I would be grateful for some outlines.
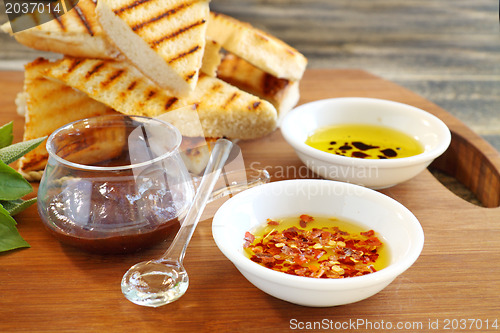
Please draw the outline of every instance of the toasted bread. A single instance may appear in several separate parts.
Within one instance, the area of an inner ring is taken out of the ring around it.
[[[197,175],[201,175],[208,163],[210,156],[210,151],[218,138],[192,137],[186,137],[184,136],[182,140],[180,148],[181,152],[181,157],[187,168],[192,174]]]
[[[207,38],[211,39],[218,43],[226,50],[246,60],[255,66],[276,77],[296,81],[300,80],[307,66],[307,60],[301,53],[282,41],[248,24],[231,17],[218,13],[211,12],[207,30]]]
[[[273,131],[277,124],[277,113],[275,108],[268,102],[230,85],[221,80],[201,74],[196,88],[189,96],[181,98],[175,97],[159,87],[132,66],[125,62],[106,60],[73,58],[67,57],[57,61],[47,70],[46,75],[85,93],[90,97],[105,104],[122,113],[132,115],[143,115],[153,117],[187,106],[192,106],[196,108],[205,137],[226,137],[234,139],[250,139],[263,136]],[[191,126],[187,121],[180,129],[183,134],[189,136],[187,132]]]
[[[206,43],[203,58],[201,72],[209,76],[216,77],[217,75],[217,70],[222,60],[221,46],[216,42],[211,40],[207,40]]]
[[[122,53],[144,74],[164,89],[168,89],[173,94],[177,96],[184,96],[190,93],[196,85],[202,61],[205,45],[206,23],[209,13],[208,0],[152,0],[144,1],[122,0],[99,0],[96,9],[98,20],[106,34]]]
[[[48,135],[65,124],[80,119],[102,115],[115,115],[119,113],[79,91],[56,80],[44,78],[45,73],[53,64],[47,60],[40,58],[26,66],[24,91],[18,94],[16,101],[18,108],[18,113],[26,117],[24,140],[28,140]],[[117,155],[120,153],[125,142],[125,133],[118,128],[113,134],[113,141],[102,137],[103,133],[97,130],[92,133],[91,137],[86,136],[84,141],[77,141],[59,150],[58,155],[70,161],[82,164],[93,164]],[[196,174],[202,172],[210,153],[207,148],[206,142],[213,142],[215,138],[193,137],[183,137],[181,148],[181,155],[190,171]],[[18,171],[31,181],[38,181],[41,177],[48,158],[47,147],[43,144],[21,158]],[[96,151],[96,143],[101,142],[107,142],[106,146],[100,145]],[[193,136],[200,132],[191,132]],[[79,146],[75,150],[75,145]]]
[[[18,108],[24,108],[20,103],[24,103],[25,115],[25,127],[23,140],[29,140],[49,135],[56,129],[68,123],[79,119],[106,114],[117,114],[111,108],[104,105],[89,98],[84,93],[76,91],[70,87],[59,82],[45,78],[43,74],[52,64],[47,60],[40,58],[25,66],[24,98],[17,98]],[[20,159],[19,170],[24,173],[35,170],[42,170],[45,166],[48,155],[44,142],[34,150],[26,154]]]
[[[297,103],[300,97],[298,81],[292,81],[285,79],[280,79],[259,69],[243,59],[231,53],[226,53],[217,70],[217,77],[241,89],[268,101],[274,105],[278,112],[278,117],[280,121],[287,112],[293,108]]]
[[[43,51],[47,51],[65,54],[73,56],[99,58],[117,58],[120,54],[117,48],[107,40],[97,19],[95,14],[96,0],[79,0],[78,4],[65,14],[46,23],[13,34],[10,23],[5,23],[0,28],[5,32],[13,35],[18,42],[26,46]],[[22,18],[27,19],[37,20],[36,15],[23,15]]]

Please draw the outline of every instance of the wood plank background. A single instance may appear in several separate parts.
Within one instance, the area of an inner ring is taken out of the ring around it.
[[[498,19],[498,0],[282,0],[211,0],[211,10],[226,13],[251,23],[283,39],[305,54],[309,60],[309,68],[359,68],[395,82],[419,94],[442,107],[460,119],[500,150],[500,31]],[[4,34],[0,34],[0,69],[21,69],[25,62],[42,54],[17,44],[14,39]],[[7,21],[2,1],[0,8],[0,22]]]

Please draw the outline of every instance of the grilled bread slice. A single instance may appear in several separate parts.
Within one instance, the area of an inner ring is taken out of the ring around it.
[[[211,39],[220,44],[223,48],[253,64],[253,65],[278,78],[282,78],[294,81],[300,80],[307,66],[307,60],[303,55],[293,48],[279,39],[234,18],[218,13],[211,12],[209,22],[207,29],[207,38]]]
[[[69,122],[84,118],[102,115],[115,115],[120,114],[107,106],[89,97],[83,92],[76,90],[57,80],[47,79],[44,75],[53,64],[47,60],[40,58],[25,66],[25,83],[23,92],[19,93],[16,102],[20,114],[26,117],[24,140],[28,140],[51,134],[55,130]],[[112,140],[102,137],[103,133],[96,130],[82,141],[76,141],[71,145],[59,151],[58,155],[71,161],[82,164],[93,164],[120,154],[125,143],[125,132],[117,127]],[[183,137],[181,148],[181,155],[190,171],[196,174],[202,172],[210,153],[207,147],[207,143],[213,143],[216,138],[192,137]],[[18,166],[20,173],[30,181],[39,181],[47,162],[48,154],[44,143],[34,150],[22,157]],[[102,143],[106,141],[107,145],[103,147]],[[75,144],[79,146],[75,150]],[[111,134],[108,130],[106,135]]]
[[[206,24],[209,13],[208,0],[99,0],[96,9],[98,20],[109,38],[132,63],[144,74],[164,89],[168,89],[173,94],[177,96],[184,96],[190,93],[196,85],[202,62],[205,46]]]
[[[43,74],[52,64],[47,60],[40,58],[25,66],[25,76],[23,98],[17,98],[18,108],[23,108],[25,116],[25,127],[23,140],[29,140],[51,134],[56,129],[68,123],[79,119],[106,114],[117,114],[113,109],[89,98],[86,94],[77,91],[66,85],[56,81],[45,78]],[[34,150],[21,157],[19,164],[19,171],[26,174],[32,171],[42,170],[45,167],[48,155],[44,142]]]
[[[277,112],[273,105],[268,102],[228,84],[221,80],[201,74],[195,90],[187,97],[175,97],[159,87],[140,72],[134,67],[125,62],[97,59],[86,59],[66,57],[55,62],[46,72],[46,76],[64,83],[87,94],[88,96],[109,106],[115,110],[125,114],[155,117],[180,108],[191,106],[196,108],[200,123],[205,137],[226,137],[234,139],[251,139],[260,137],[270,133],[275,130],[277,123]],[[182,134],[190,137],[189,129],[195,127],[187,119],[180,128]],[[178,112],[179,117],[183,117],[184,113]]]
[[[117,58],[120,54],[117,48],[107,40],[98,22],[95,14],[96,0],[79,0],[79,2],[67,13],[48,22],[13,34],[10,23],[5,23],[0,28],[5,32],[13,35],[18,42],[26,46],[43,51],[47,51],[82,57],[105,58]],[[30,18],[36,22],[37,16],[32,14]],[[29,15],[24,15],[22,19],[29,19]]]
[[[279,124],[282,117],[298,103],[300,97],[298,81],[292,81],[285,79],[280,79],[259,69],[243,59],[231,53],[226,53],[221,62],[217,70],[217,77],[230,84],[270,102],[274,105],[278,112]]]

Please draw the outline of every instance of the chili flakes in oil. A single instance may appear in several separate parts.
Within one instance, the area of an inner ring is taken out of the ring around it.
[[[373,265],[379,256],[379,250],[382,245],[381,241],[375,236],[375,232],[371,230],[357,234],[351,234],[336,227],[309,228],[309,230],[305,230],[306,225],[313,222],[314,218],[308,215],[300,215],[299,227],[293,226],[280,232],[274,229],[262,237],[255,237],[251,232],[246,232],[244,239],[244,248],[250,250],[251,254],[250,259],[268,268],[281,272],[294,275],[316,278],[344,278],[365,275],[376,271]],[[270,227],[280,224],[276,221],[268,219],[267,223]]]

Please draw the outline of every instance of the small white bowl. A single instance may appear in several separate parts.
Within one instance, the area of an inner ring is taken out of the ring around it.
[[[323,178],[353,183],[376,189],[386,188],[411,179],[425,169],[430,163],[447,149],[451,141],[450,131],[442,121],[430,113],[409,105],[386,100],[353,97],[326,99],[304,104],[294,109],[285,117],[281,126],[281,130],[285,139],[295,150],[299,158],[314,172]],[[353,124],[351,123],[385,126],[404,132],[421,143],[424,148],[424,152],[415,156],[393,159],[364,159],[342,156],[324,152],[309,146],[305,142],[308,137],[319,128],[340,124]]]
[[[247,190],[235,196],[224,203],[214,216],[212,227],[213,238],[221,251],[251,283],[263,291],[275,297],[298,305],[321,307],[341,305],[362,300],[375,294],[387,286],[399,275],[409,268],[418,259],[424,244],[424,235],[420,224],[414,215],[401,204],[387,196],[367,188],[347,183],[325,180],[289,180],[270,183]],[[381,241],[389,247],[390,262],[387,267],[367,275],[342,279],[320,279],[297,276],[271,270],[252,261],[244,254],[243,248],[245,232],[265,223],[268,218],[275,219],[302,215],[307,214],[314,216],[329,216],[351,220],[364,227],[375,230],[382,237]]]

